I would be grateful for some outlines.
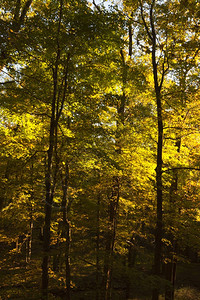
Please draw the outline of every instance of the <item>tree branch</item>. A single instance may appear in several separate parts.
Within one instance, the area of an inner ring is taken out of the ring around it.
[[[62,112],[65,100],[67,89],[67,83],[68,71],[70,56],[69,52],[68,54],[67,59],[67,64],[65,73],[64,82],[64,88],[63,95],[60,108],[58,112],[57,111],[56,121],[57,123],[59,119]]]
[[[144,25],[147,33],[151,41],[153,40],[153,38],[150,32],[145,19],[144,16],[143,8],[142,3],[142,1],[141,0],[139,1],[140,3],[140,7],[141,15],[143,22]]]
[[[14,20],[17,21],[19,19],[19,15],[21,6],[21,0],[17,0],[16,3],[14,16]]]
[[[173,167],[175,168],[170,168],[166,170],[163,170],[162,173],[171,172],[169,171],[178,170],[193,170],[200,171],[200,168],[190,167]]]
[[[97,10],[101,13],[102,12],[100,8],[95,2],[95,0],[93,0],[93,4]]]
[[[20,23],[19,25],[22,25],[26,16],[27,13],[33,1],[34,0],[27,0],[25,4],[21,13],[20,20],[19,19]]]

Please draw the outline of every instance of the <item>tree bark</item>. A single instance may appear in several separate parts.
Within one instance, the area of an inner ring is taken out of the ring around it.
[[[165,274],[165,278],[171,283],[171,287],[166,287],[165,296],[165,300],[174,300],[174,289],[176,274],[176,258],[174,257],[174,253],[176,250],[176,242],[172,233],[171,233],[168,238],[169,240],[170,238],[171,245],[170,249],[166,249],[169,262],[167,262],[165,268],[166,270]],[[169,199],[170,203],[170,214],[174,215],[175,206],[176,198],[176,193],[178,189],[178,170],[174,169],[173,172],[172,180],[170,190],[170,195]],[[180,152],[181,142],[181,138],[177,136],[176,144],[178,154]]]
[[[55,142],[55,136],[54,136],[56,124],[55,121],[55,107],[56,103],[57,85],[57,79],[58,65],[57,65],[54,71],[53,77],[54,81],[54,90],[51,109],[51,120],[50,125],[49,144],[49,148],[47,152],[48,157],[47,160],[47,167],[45,183],[46,189],[45,210],[45,214],[44,237],[44,241],[43,248],[44,254],[42,266],[42,284],[43,296],[47,298],[48,292],[47,294],[48,284],[48,271],[49,263],[50,241],[50,231],[51,219],[53,199],[54,193],[52,181],[52,167],[54,150]]]
[[[30,231],[27,237],[26,244],[26,263],[29,263],[31,261],[32,249],[32,245],[33,229],[33,221],[31,218],[30,223]]]
[[[34,200],[34,166],[33,159],[31,165],[30,182],[31,188],[30,197],[29,202],[30,200],[30,205],[29,203],[30,209],[30,213],[29,211],[30,216],[30,220],[29,225],[30,223],[30,229],[28,235],[27,233],[26,248],[26,263],[29,263],[31,259],[32,252],[32,248],[33,230],[33,225],[34,227],[33,218],[33,208],[32,204]]]
[[[104,299],[106,300],[110,300],[111,298],[112,275],[113,269],[113,255],[115,240],[116,235],[117,215],[119,199],[119,178],[116,176],[117,177],[113,178],[112,193],[110,200],[109,215],[109,226],[107,234],[106,243],[105,259],[104,264],[104,277],[103,281],[104,289]]]
[[[65,172],[65,177],[62,181],[63,196],[62,201],[62,232],[61,236],[65,238],[65,267],[66,287],[66,300],[70,300],[71,298],[71,289],[70,284],[71,276],[70,257],[70,253],[71,233],[71,227],[70,222],[68,218],[70,207],[68,199],[68,190],[69,172],[69,168],[68,163],[66,160],[65,167],[66,165]]]
[[[45,212],[44,235],[44,242],[43,247],[44,255],[43,253],[42,272],[42,291],[43,299],[48,299],[48,291],[49,277],[48,272],[49,266],[50,244],[50,236],[51,218],[55,184],[54,184],[52,176],[53,176],[52,172],[52,168],[55,145],[55,132],[57,132],[58,120],[56,117],[57,90],[58,88],[58,71],[60,56],[60,48],[58,42],[57,49],[57,54],[54,68],[52,68],[53,74],[53,94],[51,106],[51,118],[50,122],[49,143],[49,148],[47,152],[47,168],[45,176],[45,186],[46,190],[45,207]],[[57,37],[58,38],[60,31],[60,27],[62,15],[62,1],[60,4],[60,12]]]
[[[141,12],[142,20],[148,36],[152,45],[151,51],[152,63],[154,82],[154,88],[156,100],[157,114],[157,129],[158,133],[157,144],[157,151],[156,158],[157,156],[156,175],[156,194],[157,192],[156,201],[156,218],[155,239],[154,262],[153,271],[155,276],[161,276],[162,247],[163,227],[163,211],[162,213],[163,200],[162,172],[163,162],[162,158],[163,146],[163,125],[162,110],[161,91],[165,73],[164,66],[163,62],[163,71],[160,84],[158,78],[158,63],[156,60],[156,53],[157,47],[156,38],[156,34],[154,22],[154,18],[153,13],[155,4],[155,0],[152,0],[150,8],[150,30],[148,27],[144,17],[143,10],[142,2],[140,0]],[[152,300],[159,300],[159,287],[153,290],[152,295]]]
[[[96,300],[99,300],[100,298],[100,282],[99,278],[100,272],[100,255],[99,251],[100,247],[100,206],[101,198],[100,193],[98,193],[97,200],[97,216],[96,231]]]
[[[113,180],[111,196],[109,202],[109,226],[106,239],[106,246],[104,266],[104,277],[103,279],[104,297],[105,300],[109,300],[112,298],[111,291],[112,284],[113,262],[113,258],[115,239],[116,235],[117,221],[118,208],[119,204],[120,188],[120,180],[119,176],[113,176]],[[121,138],[122,136],[121,131],[124,125],[124,118],[125,106],[126,98],[125,89],[127,78],[127,68],[124,57],[123,51],[121,48],[120,52],[122,63],[122,95],[119,102],[117,104],[117,112],[118,114],[116,136],[116,151],[117,155],[121,155]]]
[[[131,58],[132,54],[132,48],[133,40],[132,42],[133,38],[133,35],[132,22],[131,22],[133,18],[133,14],[132,12],[130,17],[129,24],[129,29],[128,27],[129,33],[129,55]]]
[[[137,251],[135,246],[134,243],[134,238],[135,234],[132,234],[132,236],[130,240],[128,242],[128,269],[131,270],[135,265],[137,255]],[[130,299],[131,285],[131,279],[129,274],[127,275],[126,290],[126,299]]]

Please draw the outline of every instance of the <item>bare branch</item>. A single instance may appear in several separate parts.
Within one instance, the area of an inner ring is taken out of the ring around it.
[[[13,83],[15,83],[15,80],[9,80],[11,81],[1,82],[0,81],[0,85],[8,84]]]
[[[166,54],[165,52],[164,59],[162,66],[162,71],[161,80],[159,85],[159,89],[161,90],[163,83],[165,75],[168,71],[169,70],[169,66],[168,59],[167,60],[167,68],[165,68],[165,62]]]
[[[101,9],[100,8],[95,2],[95,0],[93,0],[93,4],[97,10],[101,13]]]
[[[34,0],[27,0],[23,8],[20,18],[20,25],[23,24],[24,20],[29,9],[33,1]]]
[[[142,1],[140,0],[140,7],[141,15],[143,22],[144,25],[147,33],[151,41],[152,39],[153,41],[153,38],[150,32],[145,19],[144,14],[143,8]]]
[[[163,170],[162,173],[171,172],[169,171],[178,170],[189,170],[200,171],[200,168],[190,167],[173,167],[175,168],[170,168],[166,170]]]
[[[132,41],[133,31],[132,33],[133,29],[132,31],[132,25],[133,13],[132,11],[129,21],[129,54],[130,58],[132,55]]]
[[[155,0],[152,0],[151,6],[150,9],[150,20],[152,33],[151,37],[152,35],[152,39],[155,46],[156,46],[156,36],[154,24],[153,15],[153,9],[155,4]]]

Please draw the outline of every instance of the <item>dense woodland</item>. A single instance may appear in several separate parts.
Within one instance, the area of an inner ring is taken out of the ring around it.
[[[119,2],[76,0],[1,0],[0,15],[0,174],[0,258],[1,262],[0,279],[0,299],[81,299],[112,300],[135,299],[200,300],[200,178],[200,4],[198,0],[126,0]]]

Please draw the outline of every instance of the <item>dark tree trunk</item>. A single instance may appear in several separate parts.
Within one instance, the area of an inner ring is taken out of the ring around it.
[[[101,199],[100,192],[97,197],[97,216],[96,233],[96,300],[99,300],[100,298],[100,264],[100,255],[99,251],[100,247],[100,205]]]
[[[45,216],[44,235],[44,242],[43,247],[44,255],[43,253],[42,272],[42,289],[43,297],[44,299],[48,299],[48,288],[49,278],[48,274],[49,264],[50,246],[50,233],[51,215],[52,210],[51,208],[52,202],[49,201],[48,204],[45,205]]]
[[[29,263],[31,259],[32,252],[32,248],[33,230],[33,207],[32,205],[34,201],[34,164],[32,159],[31,169],[30,178],[31,191],[30,194],[30,200],[29,198],[30,204],[29,202],[30,210],[30,228],[29,232],[27,236],[26,247],[26,263]]]
[[[61,258],[60,254],[57,254],[53,255],[53,266],[52,267],[54,272],[59,272],[60,268],[60,258]],[[59,243],[58,245],[55,246],[59,247]]]
[[[155,26],[153,13],[155,4],[155,0],[152,0],[150,8],[150,13],[149,17],[150,25],[150,29],[149,29],[144,16],[142,1],[140,1],[141,14],[144,26],[146,30],[152,48],[151,49],[152,63],[154,82],[154,88],[156,100],[157,112],[157,129],[158,133],[157,144],[157,152],[156,181],[156,190],[157,194],[156,201],[156,218],[155,239],[154,262],[153,271],[155,276],[161,276],[162,248],[163,226],[163,214],[162,210],[163,202],[162,172],[163,163],[162,159],[163,145],[163,125],[162,110],[161,91],[165,73],[164,62],[163,63],[163,68],[160,83],[158,77],[158,63],[156,60],[156,53],[157,47]],[[159,300],[159,288],[155,287],[153,291],[152,296],[152,300]]]
[[[133,242],[134,240],[134,234],[133,234],[129,242],[128,243],[128,269],[130,270],[134,267],[136,260],[137,255],[137,251],[135,246]],[[131,285],[131,279],[129,274],[127,275],[126,290],[126,299],[130,299]]]
[[[177,249],[176,245],[176,241],[174,238],[173,233],[169,233],[168,239],[169,239],[171,243],[171,247],[168,246],[166,250],[167,251],[166,255],[168,259],[168,262],[166,263],[165,270],[165,278],[170,282],[171,286],[171,287],[167,286],[166,288],[165,295],[165,300],[174,300],[174,289],[176,274],[176,259],[174,255]],[[170,209],[169,214],[176,217],[176,205],[175,207],[176,201],[176,195],[178,188],[178,170],[174,169],[173,171],[173,175],[170,190],[170,195],[169,199],[170,203]],[[177,137],[176,144],[178,154],[180,152],[181,142],[181,138]],[[173,221],[172,219],[172,224],[169,225],[173,225]]]
[[[66,246],[65,257],[66,275],[66,300],[70,300],[71,298],[71,285],[70,287],[71,273],[70,256],[70,252],[71,234],[71,225],[68,219],[66,219]]]
[[[62,15],[63,2],[64,1],[60,0],[59,19],[58,21],[57,40],[57,53],[56,58],[55,65],[52,69],[53,73],[53,95],[51,105],[51,118],[50,122],[49,143],[49,147],[47,153],[47,165],[45,177],[46,198],[45,199],[45,212],[44,235],[44,240],[43,247],[44,255],[43,253],[42,272],[42,295],[44,299],[48,299],[48,286],[49,280],[48,271],[49,267],[50,245],[50,230],[51,224],[52,206],[53,202],[55,185],[56,181],[57,167],[53,174],[52,168],[54,155],[56,154],[57,140],[57,129],[59,118],[61,114],[63,106],[64,99],[66,94],[64,93],[60,109],[59,111],[59,96],[57,92],[58,90],[58,75],[60,60],[61,48],[60,50],[59,39],[60,31]],[[66,85],[66,79],[65,81],[65,87]]]
[[[156,274],[159,275],[161,270],[161,259],[162,241],[161,243],[162,237],[162,229],[163,225],[162,218],[162,202],[163,198],[162,179],[162,166],[163,162],[162,161],[163,139],[163,131],[162,110],[161,100],[160,87],[158,86],[157,77],[157,68],[155,56],[155,49],[153,46],[152,54],[152,58],[154,74],[155,87],[157,106],[157,124],[158,132],[157,153],[157,158],[156,177],[157,199],[157,221],[156,225],[155,242],[155,248],[154,269]]]
[[[47,152],[48,155],[47,160],[47,166],[45,184],[46,188],[45,211],[44,237],[44,241],[43,248],[44,254],[42,266],[42,286],[43,296],[47,298],[48,292],[47,293],[48,285],[48,275],[50,248],[50,231],[51,219],[53,199],[54,192],[53,188],[52,177],[52,166],[53,158],[55,143],[55,135],[54,137],[56,124],[55,121],[55,108],[56,104],[57,84],[57,80],[58,64],[53,72],[54,88],[54,92],[52,101],[51,114],[51,118],[49,138],[49,148]]]
[[[132,42],[133,38],[132,39],[133,35],[132,22],[133,17],[133,13],[131,13],[131,16],[129,22],[129,29],[128,27],[129,33],[129,55],[131,58],[132,54],[132,48],[133,40]]]
[[[109,215],[109,226],[106,239],[106,249],[105,253],[104,270],[104,277],[103,282],[105,294],[104,295],[104,299],[106,300],[110,300],[111,298],[112,275],[113,269],[113,253],[115,241],[116,233],[117,218],[117,214],[119,199],[119,181],[118,177],[114,177],[116,178],[113,178],[112,193],[110,200]]]
[[[117,218],[119,202],[120,190],[120,180],[119,176],[113,176],[113,180],[111,196],[109,202],[109,226],[106,239],[106,246],[104,266],[104,276],[103,280],[104,298],[105,300],[109,300],[112,298],[111,293],[112,282],[113,264],[113,257],[115,241],[117,224]],[[117,155],[121,155],[121,147],[122,129],[124,125],[124,118],[125,106],[126,98],[125,89],[127,78],[127,68],[124,57],[123,50],[120,51],[122,63],[122,90],[123,94],[120,98],[120,100],[117,104],[117,109],[118,115],[116,135],[116,151]]]
[[[176,275],[176,260],[172,254],[171,256],[171,260],[170,262],[166,264],[165,269],[165,277],[169,282],[171,285],[166,287],[165,294],[165,300],[174,300],[174,291]]]
[[[67,160],[66,162],[65,175],[62,179],[63,198],[62,201],[62,232],[61,234],[62,238],[65,238],[65,267],[66,287],[66,300],[70,300],[71,298],[71,289],[70,284],[71,276],[70,257],[70,253],[71,233],[71,229],[70,222],[68,218],[69,213],[70,209],[70,204],[68,200],[68,192],[69,172],[69,168]]]
[[[58,236],[55,246],[55,253],[53,255],[53,265],[52,267],[54,272],[59,272],[60,270],[60,265],[61,253],[60,248],[61,242],[60,244],[59,230],[58,232]]]
[[[32,251],[32,244],[33,228],[33,221],[31,218],[30,225],[30,231],[27,237],[26,244],[26,263],[29,263],[31,259]]]

